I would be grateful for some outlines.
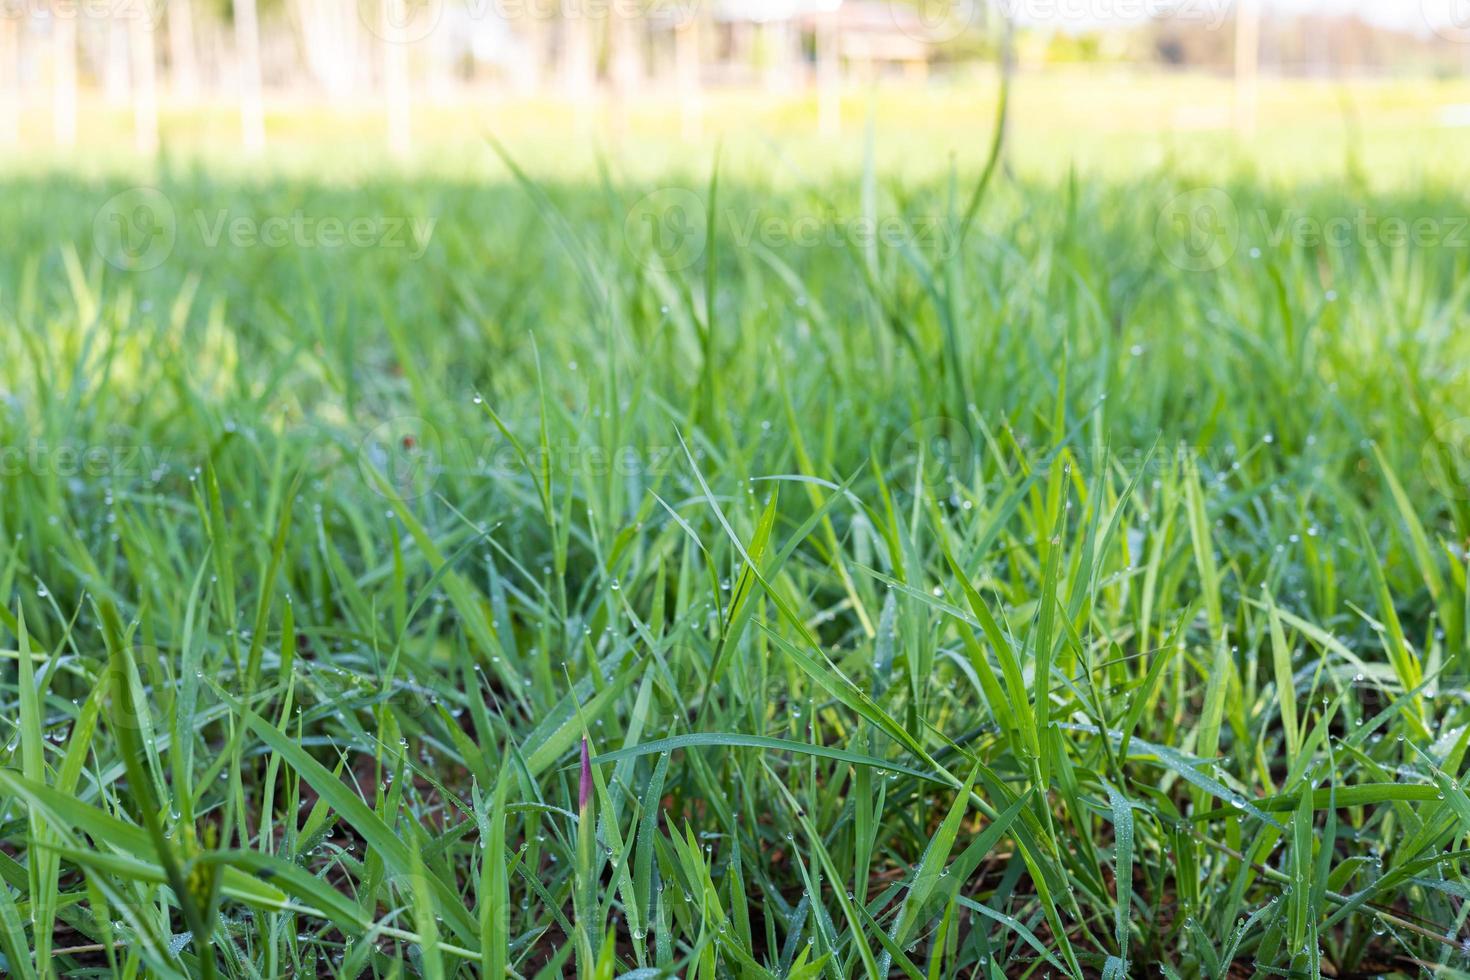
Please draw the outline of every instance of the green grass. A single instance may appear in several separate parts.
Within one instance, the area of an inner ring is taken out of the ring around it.
[[[743,167],[672,191],[614,175],[580,184],[380,178],[356,184],[162,173],[175,242],[152,269],[115,268],[115,224],[166,218],[155,197],[105,204],[126,186],[54,174],[6,181],[0,203],[7,244],[0,270],[0,595],[6,596],[0,723],[0,945],[12,976],[902,976],[906,977],[1410,975],[1466,969],[1467,704],[1465,423],[1470,249],[1444,239],[1466,202],[1454,189],[1371,190],[1351,178],[1275,189],[1245,178],[1224,188],[1245,229],[1236,249],[1205,250],[1210,271],[1180,269],[1168,208],[1196,182],[1169,168],[1127,180],[994,178],[962,232],[978,169],[922,183],[867,176],[779,189]],[[427,247],[321,247],[321,229],[283,248],[206,240],[221,210],[230,218],[433,218]],[[1264,228],[1289,210],[1324,219],[1360,209],[1442,228],[1438,243],[1274,244]],[[717,218],[701,249],[701,207]]]

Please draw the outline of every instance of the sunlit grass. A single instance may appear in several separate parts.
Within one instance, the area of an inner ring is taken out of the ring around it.
[[[1463,198],[1434,188],[1386,192],[1331,180],[1288,192],[1237,179],[1222,189],[1247,231],[1216,252],[1183,252],[1160,215],[1203,182],[1175,170],[1119,181],[993,179],[965,228],[973,180],[892,181],[857,163],[855,178],[790,185],[738,166],[669,188],[612,174],[606,183],[378,177],[348,190],[330,177],[227,179],[174,170],[156,180],[175,239],[146,270],[119,269],[109,201],[127,185],[56,176],[11,180],[0,200],[8,257],[0,267],[0,558],[6,711],[0,714],[0,945],[12,976],[129,972],[160,976],[460,975],[706,976],[1399,975],[1464,966],[1466,663],[1466,248],[1448,238]],[[1440,221],[1434,244],[1271,242],[1260,230],[1297,211],[1322,221],[1367,207],[1379,216]],[[300,212],[318,229],[277,248],[206,237],[221,212],[252,227]],[[322,219],[377,221],[369,245],[326,244]],[[383,241],[397,218],[434,222],[423,254]]]

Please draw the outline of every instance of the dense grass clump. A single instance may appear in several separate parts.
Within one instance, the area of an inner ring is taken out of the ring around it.
[[[0,584],[4,640],[0,771],[0,941],[11,975],[302,976],[1133,976],[1411,975],[1464,968],[1467,704],[1465,423],[1470,250],[1457,242],[1458,195],[1331,186],[1201,188],[1171,173],[1099,182],[892,185],[871,174],[832,187],[778,191],[741,174],[660,187],[608,178],[602,186],[385,180],[357,187],[167,174],[149,191],[58,177],[11,180],[0,197],[8,248],[0,270]]]

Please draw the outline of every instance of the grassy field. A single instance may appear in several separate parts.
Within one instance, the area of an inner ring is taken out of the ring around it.
[[[253,181],[263,172],[342,184],[383,178],[384,173],[476,182],[509,176],[484,143],[490,134],[515,147],[519,162],[540,176],[571,182],[596,182],[604,165],[630,180],[706,180],[717,146],[729,173],[756,174],[789,190],[837,174],[856,180],[864,170],[868,123],[880,134],[872,149],[879,174],[915,183],[945,178],[952,166],[978,170],[986,159],[998,98],[994,69],[983,67],[924,85],[891,82],[877,88],[849,87],[841,100],[838,132],[822,132],[816,95],[774,98],[767,91],[713,90],[704,94],[701,123],[693,133],[680,126],[680,99],[668,86],[654,86],[626,108],[607,97],[590,107],[551,97],[527,100],[486,92],[414,107],[414,150],[403,160],[384,160],[387,126],[382,102],[367,98],[325,108],[307,99],[278,99],[268,104],[270,151],[262,160],[240,153],[238,109],[228,102],[161,105],[160,128],[164,157],[173,167],[206,166],[213,175]],[[1055,67],[1022,74],[1014,85],[1010,157],[1014,168],[1041,179],[1063,179],[1071,168],[1117,180],[1163,170],[1227,180],[1245,175],[1274,184],[1341,179],[1352,171],[1378,190],[1423,182],[1463,183],[1461,161],[1470,151],[1470,82],[1463,78],[1359,80],[1262,79],[1255,136],[1243,145],[1234,132],[1235,91],[1229,79],[1194,74]],[[23,151],[0,158],[0,172],[116,174],[151,180],[157,164],[131,154],[133,117],[130,107],[91,97],[81,103],[77,150],[54,150],[50,106],[42,99],[22,115]]]
[[[859,146],[838,177],[793,182],[742,164],[661,181],[609,171],[583,179],[435,176],[239,176],[177,165],[136,182],[41,168],[0,185],[0,448],[0,698],[0,946],[11,976],[1038,977],[1455,976],[1470,968],[1467,598],[1470,235],[1463,192],[1431,181],[1387,186],[1334,160],[1330,177],[1284,183],[1161,164],[1128,176],[1049,177],[970,166],[902,180]]]

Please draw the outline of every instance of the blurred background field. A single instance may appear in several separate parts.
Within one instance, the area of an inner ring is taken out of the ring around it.
[[[267,114],[270,149],[258,157],[238,151],[238,113],[228,104],[185,107],[165,105],[160,114],[161,156],[133,149],[131,113],[94,99],[82,102],[77,148],[61,152],[49,144],[50,108],[36,105],[24,115],[22,148],[3,157],[3,172],[34,172],[51,169],[146,176],[160,167],[208,166],[214,173],[292,173],[332,183],[383,173],[425,174],[474,180],[506,176],[485,138],[499,138],[539,175],[569,179],[595,177],[600,157],[628,176],[706,175],[718,147],[735,174],[782,183],[834,172],[854,175],[862,169],[869,121],[873,125],[875,158],[884,174],[919,179],[942,176],[952,165],[968,171],[983,163],[995,118],[998,84],[992,71],[965,83],[896,84],[843,92],[839,132],[822,134],[816,95],[787,97],[747,90],[713,92],[705,98],[707,116],[696,136],[683,133],[675,101],[654,96],[630,110],[619,126],[609,121],[605,105],[590,109],[560,98],[466,97],[452,104],[421,107],[413,147],[404,157],[391,154],[385,145],[382,107],[362,102],[330,107],[308,102],[276,104]],[[1297,183],[1345,178],[1354,166],[1371,186],[1387,187],[1428,180],[1451,183],[1461,178],[1470,148],[1470,82],[1457,79],[1270,80],[1262,84],[1258,131],[1245,139],[1232,127],[1233,85],[1227,77],[1118,68],[1091,70],[1073,67],[1022,75],[1015,83],[1009,160],[1019,173],[1038,179],[1063,177],[1070,169],[1115,178],[1170,168],[1218,178],[1247,171],[1267,180]]]
[[[516,149],[524,164],[539,174],[576,179],[596,175],[600,159],[632,175],[707,170],[718,144],[735,171],[780,181],[793,173],[859,172],[869,124],[880,171],[919,179],[984,161],[1002,74],[1014,79],[1008,164],[1029,176],[1055,177],[1071,170],[1116,177],[1162,168],[1295,181],[1344,176],[1352,167],[1373,186],[1456,178],[1470,139],[1470,20],[1453,0],[1240,0],[893,0],[765,0],[750,4],[665,0],[4,0],[0,19],[0,170],[148,173],[153,166],[205,165],[217,172],[293,171],[331,182],[391,171],[474,178],[503,176],[484,143],[488,134]]]

